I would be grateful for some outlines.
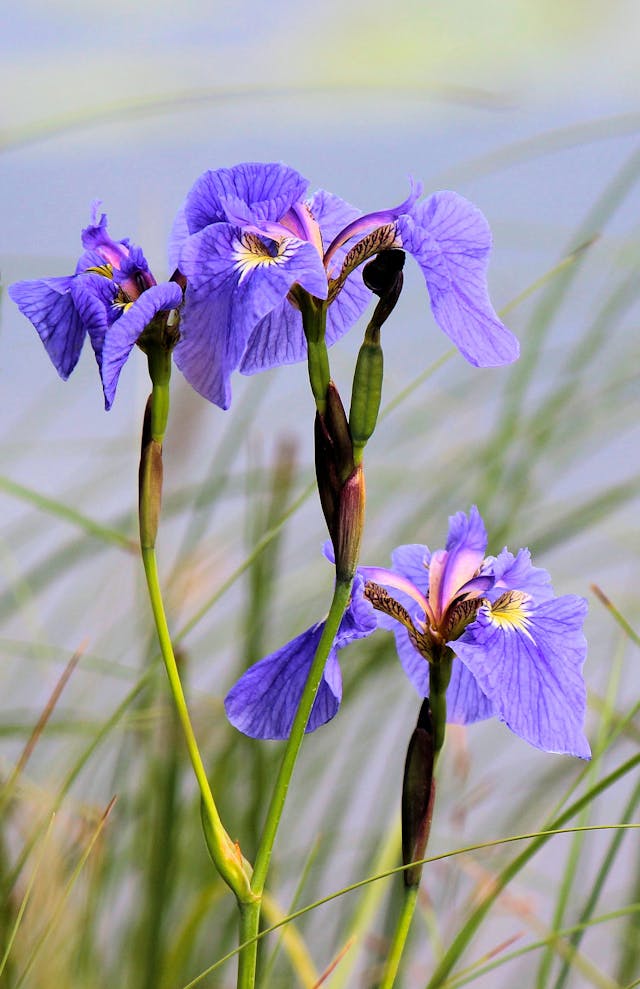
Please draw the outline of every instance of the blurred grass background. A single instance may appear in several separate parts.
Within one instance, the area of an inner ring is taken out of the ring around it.
[[[611,741],[640,696],[637,644],[588,590],[596,582],[638,629],[638,308],[640,172],[637,37],[640,15],[634,2],[430,2],[305,5],[120,3],[99,10],[65,0],[54,7],[30,1],[4,17],[0,79],[5,96],[1,136],[2,282],[73,271],[92,198],[102,198],[113,234],[141,243],[157,277],[165,273],[165,242],[176,210],[199,171],[244,160],[282,159],[366,211],[402,201],[410,173],[431,189],[455,188],[481,206],[494,229],[491,296],[523,343],[523,358],[514,368],[478,371],[452,355],[431,319],[420,273],[408,263],[404,296],[384,332],[386,414],[367,452],[368,516],[362,560],[384,564],[402,540],[442,546],[449,514],[478,502],[495,550],[526,545],[553,574],[556,592],[589,595],[589,735],[602,753],[589,770],[593,782],[638,748],[637,716]],[[87,351],[69,383],[59,382],[33,329],[3,296],[0,594],[2,828],[0,850],[2,986],[181,989],[234,945],[234,905],[207,863],[194,788],[168,701],[135,550],[135,504],[138,436],[148,386],[143,355],[134,355],[123,375],[115,408],[105,417],[93,358]],[[236,382],[230,413],[204,405],[175,373],[159,556],[198,734],[227,826],[251,858],[281,747],[245,740],[226,725],[221,698],[244,667],[320,618],[329,602],[331,571],[319,555],[325,531],[312,485],[312,405],[302,364]],[[338,718],[305,744],[276,851],[268,920],[396,863],[398,807],[405,747],[420,704],[398,668],[391,637],[381,636],[344,652],[345,702]],[[638,912],[590,928],[578,945],[552,935],[583,917],[638,906],[640,865],[636,838],[596,834],[554,839],[500,898],[464,961],[507,955],[540,939],[548,945],[474,978],[475,986],[630,986],[640,975]],[[450,732],[430,850],[435,853],[539,827],[581,771],[575,761],[536,753],[494,722]],[[392,924],[397,883],[387,880],[313,911],[295,924],[263,973],[263,986],[314,986],[354,932],[355,940],[325,985],[372,987]],[[428,867],[403,985],[421,989],[474,899],[512,854],[508,848],[470,854]],[[596,800],[582,824],[637,820],[637,785],[632,778]],[[346,395],[360,335],[356,329],[331,353],[336,382]],[[198,983],[210,987],[234,986],[233,960]],[[58,699],[53,694],[75,652],[75,666]]]

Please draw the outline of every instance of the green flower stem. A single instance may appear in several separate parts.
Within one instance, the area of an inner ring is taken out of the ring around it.
[[[325,338],[326,332],[327,302],[312,297],[305,292],[301,292],[298,301],[300,306],[307,346],[308,370],[312,391],[318,412],[324,416],[326,408],[326,398],[330,380],[330,372],[328,354]]]
[[[418,897],[419,886],[413,886],[404,888],[404,901],[393,936],[383,978],[379,985],[379,989],[393,989],[408,936]]]
[[[350,599],[352,580],[336,583],[330,610],[294,720],[270,802],[255,863],[251,885],[254,901],[241,904],[241,943],[257,938],[259,929],[261,902],[276,836],[290,783],[311,711],[324,669],[341,621]],[[238,989],[253,989],[255,977],[255,963],[257,955],[257,943],[255,939],[244,951],[248,954],[252,950],[253,958],[253,971],[248,968],[242,981],[239,977]]]
[[[443,746],[445,737],[447,712],[446,695],[451,676],[453,655],[450,649],[445,648],[435,662],[430,665],[430,675],[429,698],[434,734],[434,760],[436,760]]]
[[[157,443],[162,444],[168,420],[170,399],[169,386],[171,371],[171,352],[159,346],[155,346],[149,349],[147,356],[150,377],[153,384],[150,406],[151,422],[151,437]]]
[[[162,488],[162,455],[161,443],[166,427],[169,405],[170,354],[155,348],[148,356],[153,386],[147,409],[143,433],[139,488],[141,552],[151,606],[161,653],[166,669],[172,696],[201,796],[207,844],[217,870],[235,894],[240,904],[252,898],[249,882],[251,869],[242,856],[239,848],[231,839],[222,824],[207,777],[189,714],[167,622],[158,574],[155,546],[155,540]]]
[[[171,692],[200,792],[206,821],[209,826],[209,848],[217,870],[233,891],[240,902],[250,897],[249,883],[240,851],[224,829],[218,813],[192,726],[172,645],[160,589],[155,551],[152,547],[142,548],[142,556],[146,579],[161,652],[167,673]]]

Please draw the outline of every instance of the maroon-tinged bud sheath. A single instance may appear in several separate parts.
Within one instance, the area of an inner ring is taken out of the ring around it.
[[[350,475],[354,467],[353,454],[353,446],[347,416],[339,393],[334,383],[330,381],[326,394],[326,411],[324,417],[326,428],[334,449],[334,462],[341,481],[345,481]]]
[[[424,857],[429,837],[435,796],[434,761],[435,754],[433,728],[428,698],[423,701],[416,727],[412,735],[408,748],[405,765],[402,798],[402,846],[403,864],[407,865]],[[420,885],[423,865],[416,865],[405,869],[403,874],[405,885],[410,888]]]
[[[339,504],[337,531],[334,546],[336,561],[336,580],[344,582],[352,580],[357,568],[365,514],[366,494],[364,473],[362,465],[358,465],[341,488]]]
[[[354,469],[353,446],[346,414],[339,393],[331,381],[327,389],[324,414],[317,412],[314,426],[315,438],[315,462],[317,483],[322,508],[337,558],[339,554],[340,536],[340,508],[344,488]]]
[[[327,431],[325,419],[317,411],[314,426],[315,448],[315,464],[317,484],[322,509],[332,541],[335,546],[335,539],[341,486],[335,464],[334,450],[332,442]]]
[[[162,445],[153,439],[151,425],[151,398],[149,398],[145,411],[142,435],[139,471],[139,524],[141,545],[142,549],[150,549],[154,547],[158,528],[161,505],[163,477]]]

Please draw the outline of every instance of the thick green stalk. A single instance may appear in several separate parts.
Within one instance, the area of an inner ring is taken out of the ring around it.
[[[155,546],[162,490],[162,442],[167,422],[169,406],[170,353],[155,347],[148,355],[149,369],[153,384],[152,392],[148,403],[143,432],[139,479],[139,511],[141,552],[151,607],[161,653],[166,670],[173,700],[201,796],[207,844],[217,870],[236,895],[239,903],[252,898],[249,884],[250,868],[242,856],[239,848],[231,839],[222,824],[208,780],[191,721],[174,652],[165,612],[158,573]]]
[[[419,886],[404,887],[404,901],[393,936],[383,978],[378,989],[393,989],[408,936],[418,897]]]
[[[160,589],[155,551],[152,547],[142,548],[142,556],[149,595],[162,657],[164,662],[174,703],[193,769],[201,795],[206,821],[210,828],[208,845],[218,871],[240,901],[250,897],[248,878],[239,848],[232,841],[223,827],[208,780],[191,721],[172,645]]]
[[[333,598],[323,631],[292,727],[270,802],[259,848],[256,857],[251,888],[255,900],[241,904],[241,943],[257,937],[259,930],[261,901],[272,853],[288,790],[311,711],[324,669],[341,621],[349,601],[352,582],[336,582]],[[238,980],[238,989],[253,989],[257,954],[257,942],[253,941],[243,952],[248,958],[250,951],[252,956],[252,969],[248,963],[244,980]]]
[[[450,649],[443,648],[435,663],[430,664],[430,677],[429,698],[434,736],[434,760],[436,760],[443,746],[446,732],[446,720],[447,714],[446,693],[451,677],[453,655]]]
[[[326,409],[326,399],[330,378],[330,374],[328,354],[325,338],[326,328],[327,303],[321,300],[313,298],[305,292],[300,294],[299,300],[307,344],[307,359],[310,382],[312,391],[318,412],[323,416]]]

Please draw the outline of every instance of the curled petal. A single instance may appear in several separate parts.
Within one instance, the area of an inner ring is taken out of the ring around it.
[[[482,562],[487,543],[487,536],[483,521],[476,506],[472,506],[468,516],[463,512],[459,512],[449,518],[449,532],[445,550],[435,552],[431,559],[429,583],[429,600],[437,615],[442,615],[459,591],[474,577]]]
[[[111,279],[100,274],[86,273],[74,279],[71,290],[76,308],[82,319],[89,336],[99,367],[101,366],[104,341],[109,326],[118,313],[112,308],[118,292],[117,286]]]
[[[355,237],[364,235],[374,230],[394,223],[397,218],[411,210],[422,193],[422,184],[414,182],[412,178],[410,181],[411,189],[409,196],[398,206],[385,210],[362,215],[353,219],[335,234],[325,255],[325,265],[329,265],[336,255],[339,249],[344,247],[347,242]]]
[[[182,301],[182,291],[176,283],[168,282],[149,288],[133,303],[124,312],[108,329],[102,351],[101,374],[105,399],[105,408],[109,410],[114,399],[120,373],[134,345],[144,330],[159,312],[178,308]]]
[[[463,197],[448,191],[435,194],[398,219],[397,226],[403,249],[414,256],[423,271],[436,321],[470,363],[476,366],[497,366],[513,362],[519,355],[519,342],[498,318],[489,299],[486,275],[491,244],[490,229],[482,213]]]
[[[590,749],[583,730],[586,705],[586,691],[581,673],[586,653],[586,643],[581,629],[588,605],[584,599],[571,595],[563,596],[537,604],[516,592],[506,592],[497,602],[481,607],[474,622],[468,626],[460,639],[449,644],[475,679],[483,693],[491,700],[498,716],[512,731],[531,744],[546,751],[571,754],[583,758],[590,758]]]
[[[295,716],[324,627],[323,622],[307,630],[283,647],[251,667],[232,688],[225,698],[225,710],[230,721],[238,730],[251,737],[265,739],[285,739],[289,737]],[[313,731],[334,717],[339,707],[342,694],[341,676],[335,648],[330,653],[305,732]]]
[[[103,260],[119,269],[129,253],[130,245],[129,240],[115,242],[108,233],[106,214],[101,214],[99,220],[97,214],[97,207],[100,203],[94,203],[94,222],[82,231],[82,244],[86,251],[95,251]]]
[[[77,364],[85,337],[86,329],[80,314],[78,313],[71,290],[75,276],[17,282],[9,287],[9,294],[20,310],[34,325],[53,364],[61,377],[66,380]]]
[[[197,180],[187,197],[184,209],[188,231],[192,234],[204,229],[208,225],[221,222],[240,222],[278,221],[289,208],[304,196],[308,183],[297,171],[279,163],[243,163],[229,169],[225,168],[206,172]]]

